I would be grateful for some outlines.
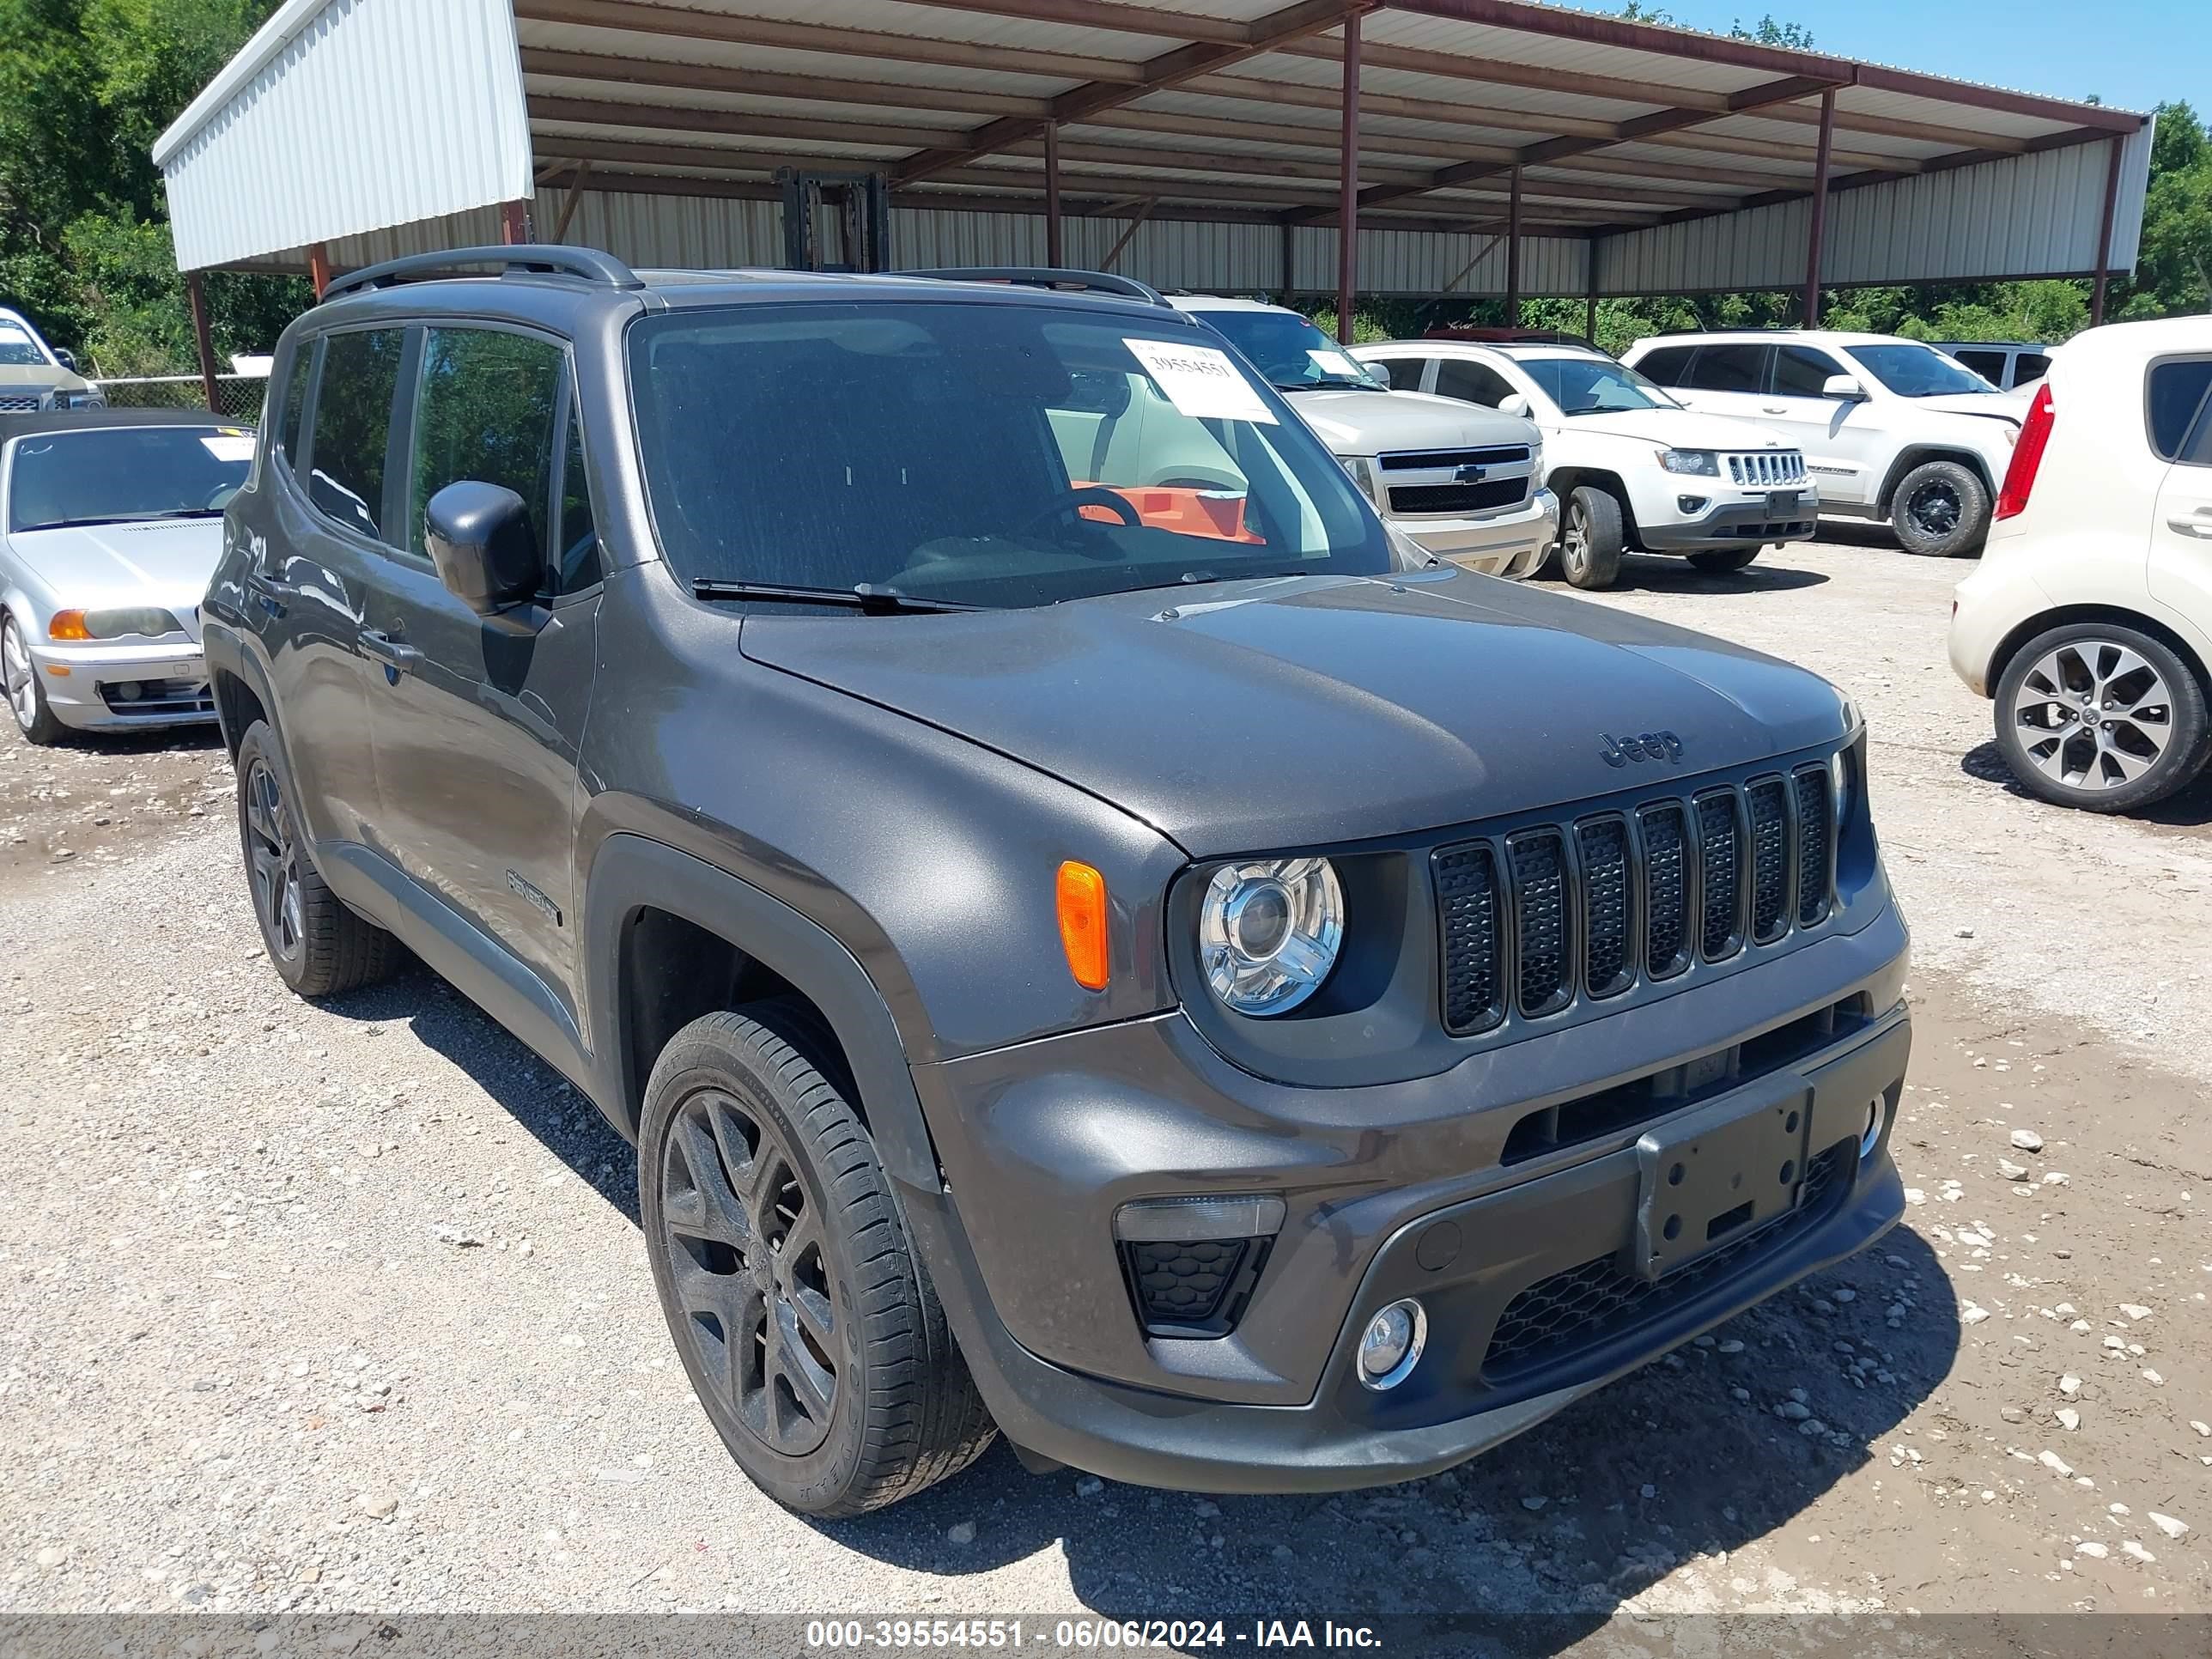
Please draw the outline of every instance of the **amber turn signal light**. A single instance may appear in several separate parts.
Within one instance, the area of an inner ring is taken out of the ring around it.
[[[85,612],[82,610],[62,610],[55,612],[51,618],[48,630],[50,638],[56,641],[86,641],[93,638],[87,627]]]
[[[1066,861],[1058,869],[1056,883],[1056,902],[1060,933],[1070,972],[1079,984],[1093,992],[1104,989],[1109,978],[1106,886],[1102,872],[1086,863]]]

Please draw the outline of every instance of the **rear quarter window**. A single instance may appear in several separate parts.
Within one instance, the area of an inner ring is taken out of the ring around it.
[[[2162,459],[2212,465],[2212,357],[2163,361],[2153,365],[2148,376],[2147,408],[2148,435],[2152,448]]]
[[[1679,386],[1695,351],[1694,346],[1662,347],[1650,352],[1637,361],[1633,366],[1648,379],[1664,386]]]
[[[1763,391],[1768,347],[1762,343],[1728,343],[1707,345],[1700,349],[1690,374],[1689,386],[1693,389],[1724,392],[1757,393]]]

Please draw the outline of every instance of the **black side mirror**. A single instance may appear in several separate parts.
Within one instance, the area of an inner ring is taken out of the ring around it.
[[[536,595],[544,578],[540,552],[525,500],[512,489],[477,481],[460,481],[446,486],[432,497],[426,509],[425,543],[442,584],[480,615],[491,615]]]
[[[78,372],[78,363],[75,355],[71,350],[64,348],[52,348],[52,354],[58,364],[72,374]]]

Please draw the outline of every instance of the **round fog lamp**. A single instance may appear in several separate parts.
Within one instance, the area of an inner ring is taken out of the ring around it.
[[[1362,1336],[1357,1361],[1361,1382],[1373,1390],[1393,1389],[1408,1376],[1421,1356],[1425,1340],[1425,1312],[1418,1300],[1408,1298],[1389,1304],[1372,1317]]]

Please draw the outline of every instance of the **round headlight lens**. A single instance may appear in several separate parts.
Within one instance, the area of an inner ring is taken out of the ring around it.
[[[1343,902],[1339,880],[1328,860],[1305,859],[1251,861],[1223,866],[1211,878],[1200,915],[1200,959],[1209,988],[1224,1006],[1239,1013],[1258,1016],[1279,1014],[1299,1005],[1323,984],[1337,957],[1342,933]]]

